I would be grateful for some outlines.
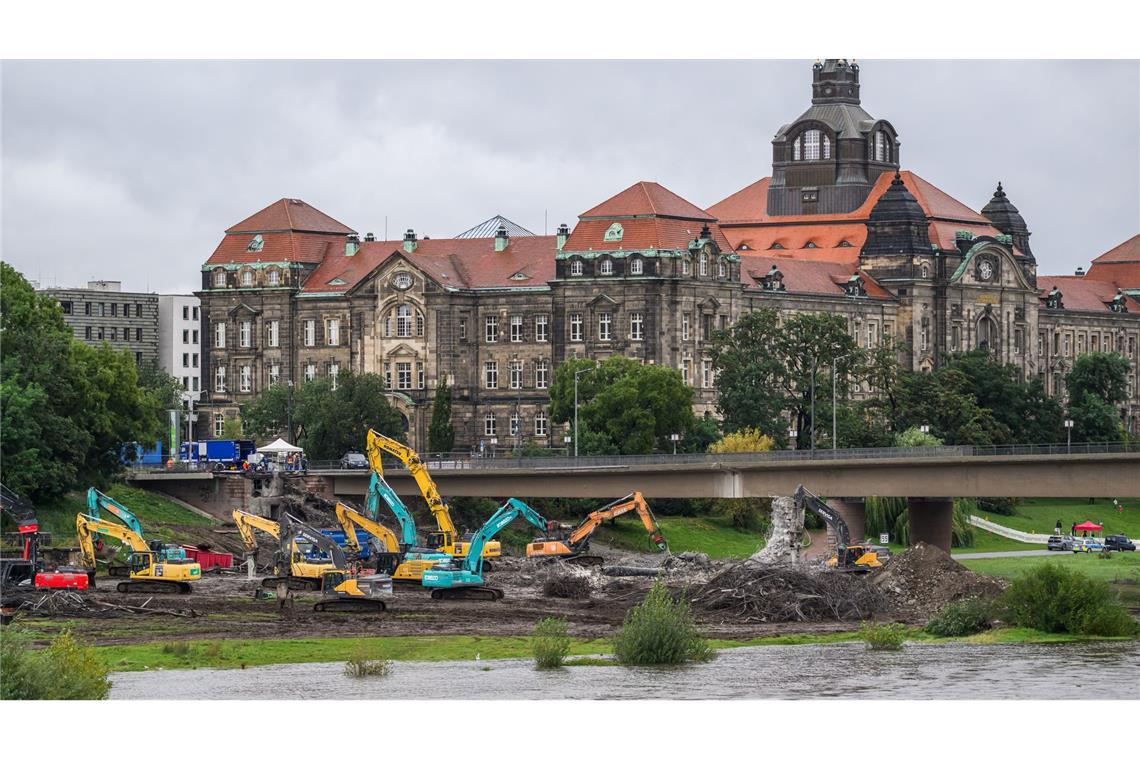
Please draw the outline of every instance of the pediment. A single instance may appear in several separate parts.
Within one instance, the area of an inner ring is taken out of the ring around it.
[[[259,315],[262,312],[243,302],[240,302],[228,311],[228,317],[235,317],[243,313],[255,316]]]
[[[617,306],[618,302],[607,294],[603,293],[588,302],[588,305],[592,307],[603,306]]]

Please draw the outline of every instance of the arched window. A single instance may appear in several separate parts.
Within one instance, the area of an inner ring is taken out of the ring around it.
[[[690,272],[690,263],[687,258],[683,258],[681,263],[682,265],[681,269],[683,275],[688,275]]]
[[[929,268],[927,264],[923,264],[921,268],[921,277],[925,279],[929,277]]]
[[[599,270],[599,274],[604,275],[612,275],[613,271],[613,264],[612,260],[608,258],[605,258],[600,261]]]
[[[244,287],[249,287],[253,285],[253,274],[252,270],[246,269],[241,274],[241,285]]]
[[[876,161],[885,162],[891,161],[891,154],[890,137],[885,132],[881,130],[875,133],[874,144],[874,157]]]
[[[823,159],[831,159],[831,141],[828,135],[824,134],[822,138],[822,155]]]
[[[404,304],[397,307],[396,312],[396,337],[411,337],[412,333],[412,318],[413,314],[412,309],[409,305]]]
[[[727,265],[722,261],[718,263],[718,278],[727,278]]]
[[[417,311],[416,314],[416,337],[424,337],[424,316],[421,312]]]
[[[280,271],[274,267],[267,272],[267,284],[271,286],[278,286],[280,283]]]
[[[570,272],[571,276],[581,276],[583,273],[583,262],[579,259],[575,259],[571,261]]]
[[[804,148],[803,149],[803,158],[808,161],[820,159],[821,141],[821,131],[817,129],[810,129],[803,133]]]
[[[215,287],[224,287],[226,284],[226,274],[224,269],[219,267],[214,273],[214,283]]]
[[[999,337],[997,325],[992,316],[984,315],[978,320],[976,331],[976,347],[992,352],[996,351],[999,346]]]
[[[635,275],[639,275],[643,274],[643,261],[639,258],[633,258],[630,263],[630,274]]]
[[[707,255],[701,254],[699,261],[699,276],[704,277],[708,276],[708,260]]]

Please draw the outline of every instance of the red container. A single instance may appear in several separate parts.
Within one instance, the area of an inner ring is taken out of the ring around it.
[[[37,572],[34,581],[35,588],[66,588],[84,590],[89,588],[89,578],[85,572],[65,571]]]
[[[195,547],[183,546],[189,559],[198,562],[203,572],[214,567],[225,569],[231,569],[233,565],[233,555],[228,553],[220,553],[204,551]]]

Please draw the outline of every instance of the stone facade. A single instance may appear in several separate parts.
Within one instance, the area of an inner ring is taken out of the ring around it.
[[[92,345],[99,345],[105,342],[115,349],[126,349],[135,357],[136,363],[157,362],[159,358],[159,297],[154,294],[122,292],[118,281],[91,281],[86,288],[50,288],[39,291],[59,301],[63,312],[65,322],[73,328],[76,339]]]

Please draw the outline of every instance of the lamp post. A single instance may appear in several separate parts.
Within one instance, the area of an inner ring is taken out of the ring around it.
[[[1074,421],[1070,419],[1065,419],[1064,424],[1067,434],[1067,454],[1071,454],[1071,432],[1074,425]]]
[[[834,451],[837,447],[837,414],[836,373],[836,366],[838,361],[848,358],[851,354],[847,354],[832,359],[832,391],[833,398],[832,441]]]
[[[681,437],[679,433],[674,433],[670,435],[670,439],[673,444],[673,454],[676,455],[677,453],[677,444]]]
[[[292,445],[294,442],[292,417],[293,407],[293,393],[294,383],[292,379],[287,380],[287,422],[288,442]]]
[[[815,402],[816,370],[817,372],[817,357],[813,355],[811,383],[811,400],[810,423],[809,431],[810,437],[810,448],[813,452],[815,448],[815,431],[814,424]]]
[[[920,431],[921,432],[925,434],[929,434],[930,430],[931,429],[929,425],[925,424],[924,424],[919,427]]]
[[[578,390],[579,376],[592,371],[596,370],[596,365],[576,371],[574,374],[574,428],[573,432],[574,456],[578,457],[578,448],[580,433],[578,415]]]
[[[563,437],[563,441],[566,446],[567,450],[569,451],[570,444],[572,440],[572,439],[570,435],[566,435]]]
[[[789,426],[788,430],[788,434],[791,448],[794,450],[797,437],[797,432],[794,426]]]

